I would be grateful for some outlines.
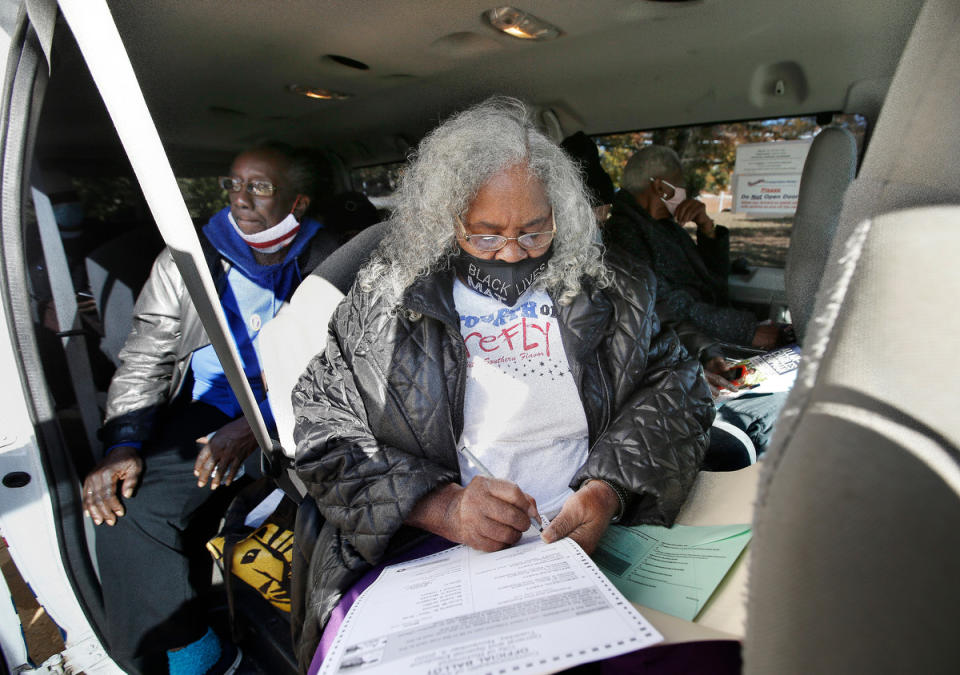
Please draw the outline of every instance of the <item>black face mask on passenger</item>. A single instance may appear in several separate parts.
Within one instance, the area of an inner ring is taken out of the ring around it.
[[[528,258],[515,262],[480,259],[460,249],[452,260],[454,268],[468,287],[477,292],[497,300],[510,307],[516,305],[519,299],[547,269],[547,264],[552,255],[552,245],[543,255],[536,258]]]

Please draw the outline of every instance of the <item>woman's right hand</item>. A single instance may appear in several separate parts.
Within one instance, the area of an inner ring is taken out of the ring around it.
[[[476,476],[466,487],[450,484],[438,488],[421,499],[406,520],[406,524],[422,528],[455,542],[464,544],[478,550],[490,552],[504,549],[517,542],[525,531],[531,526],[530,519],[540,520],[535,500],[510,481]]]

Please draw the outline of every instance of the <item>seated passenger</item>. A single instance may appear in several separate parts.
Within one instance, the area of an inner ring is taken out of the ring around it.
[[[603,168],[600,160],[598,148],[594,141],[581,131],[568,137],[561,143],[561,147],[579,164],[598,224],[602,227],[609,218],[615,194],[612,180]]]
[[[605,263],[596,236],[596,224],[577,167],[559,147],[533,125],[531,112],[515,99],[493,98],[447,120],[424,139],[400,183],[390,232],[332,318],[326,350],[312,361],[294,390],[298,471],[326,521],[313,549],[311,589],[299,657],[309,663],[321,631],[342,594],[370,568],[430,534],[489,552],[513,545],[541,514],[553,519],[542,535],[547,542],[569,536],[590,552],[611,522],[672,524],[698,472],[714,412],[707,385],[671,330],[662,330],[654,308],[654,276],[647,268]]]
[[[701,201],[686,198],[680,160],[673,149],[652,144],[640,150],[627,162],[611,216],[603,230],[604,241],[611,250],[627,254],[650,265],[657,276],[657,310],[663,320],[676,328],[687,350],[699,357],[704,366],[706,377],[717,395],[720,388],[735,388],[724,376],[728,368],[722,349],[723,342],[768,349],[793,341],[792,332],[774,324],[759,324],[752,312],[729,307],[727,280],[729,269],[729,229],[714,224]],[[772,435],[773,425],[787,396],[782,393],[757,395],[747,393],[718,407],[720,418],[745,432],[752,442],[758,455],[763,453]],[[705,466],[724,470],[741,468],[750,462],[747,456],[713,465],[712,451]],[[696,245],[681,225],[693,221],[697,227]]]
[[[626,164],[610,218],[603,230],[604,242],[609,248],[621,250],[647,263],[655,272],[658,283],[658,307],[662,315],[676,321],[691,321],[702,333],[725,342],[771,350],[780,342],[780,326],[758,323],[752,312],[729,307],[727,278],[730,272],[728,228],[714,224],[701,201],[686,198],[680,159],[672,149],[652,144],[638,151]],[[696,245],[681,226],[692,221],[698,228]]]
[[[97,530],[96,543],[111,652],[120,663],[144,673],[167,672],[176,673],[219,673],[239,658],[236,648],[219,640],[209,627],[199,595],[211,578],[211,562],[203,543],[213,534],[231,493],[217,488],[230,485],[257,445],[168,250],[162,251],[137,301],[132,330],[120,354],[122,362],[109,387],[105,424],[101,432],[107,454],[84,480],[84,506],[95,523],[114,526]],[[203,247],[248,379],[268,422],[271,418],[260,373],[257,336],[305,276],[336,247],[319,222],[303,216],[313,197],[311,167],[285,146],[263,146],[239,154],[222,183],[231,204],[213,216],[202,232]]]

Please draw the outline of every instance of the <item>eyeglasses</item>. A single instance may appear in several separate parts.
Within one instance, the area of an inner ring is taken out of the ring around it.
[[[552,211],[551,214],[552,229],[547,231],[528,233],[515,237],[505,237],[501,235],[481,234],[467,234],[466,229],[459,215],[455,219],[461,229],[461,236],[472,246],[477,250],[486,253],[499,251],[506,246],[507,242],[512,240],[517,242],[519,246],[525,250],[534,250],[546,247],[551,243],[556,233],[556,226]]]
[[[223,176],[218,178],[218,185],[224,190],[228,192],[239,192],[246,187],[246,192],[259,197],[269,197],[274,195],[279,187],[267,181],[244,181],[238,178]]]

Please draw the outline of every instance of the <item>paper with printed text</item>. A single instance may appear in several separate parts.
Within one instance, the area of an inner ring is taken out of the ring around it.
[[[662,641],[662,637],[606,579],[580,547],[568,538],[547,546],[536,537],[497,553],[483,553],[461,546],[385,569],[378,579],[360,596],[347,615],[320,671],[321,675],[357,672],[365,675],[415,673],[438,675],[520,673],[527,675],[553,672],[579,664],[623,654]]]

